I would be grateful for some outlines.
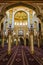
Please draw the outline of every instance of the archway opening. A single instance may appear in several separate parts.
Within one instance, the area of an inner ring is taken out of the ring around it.
[[[13,44],[16,45],[16,38],[14,38]]]
[[[29,40],[30,39],[26,38],[26,46],[29,46]]]
[[[24,45],[24,39],[22,38],[20,38],[20,42],[19,45]]]
[[[36,13],[34,10],[33,10],[27,7],[22,6],[18,6],[13,8],[12,8],[7,11],[6,10],[6,15],[8,16],[5,17],[4,24],[4,34],[6,32],[7,34],[9,28],[11,32],[15,31],[14,32],[16,37],[23,36],[24,37],[25,36],[26,38],[26,34],[29,38],[29,34],[28,33],[31,28],[31,25],[33,30],[35,29],[36,33],[35,36],[39,30],[38,27],[39,29],[38,24],[38,20],[36,16],[35,17]],[[23,39],[20,38],[20,45],[24,45],[24,43]],[[30,40],[26,39],[26,45],[28,46],[29,41]],[[37,23],[35,23],[36,20]],[[7,23],[6,24],[6,22],[7,22]],[[12,35],[13,35],[14,34],[12,34]],[[22,40],[22,41],[21,42],[21,40]]]

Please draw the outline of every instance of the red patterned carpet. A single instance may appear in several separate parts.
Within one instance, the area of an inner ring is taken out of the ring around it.
[[[43,49],[41,48],[39,48],[35,47],[35,52],[33,56],[30,52],[30,48],[28,46],[24,47],[26,46],[13,46],[11,51],[12,51],[11,55],[8,55],[7,50],[7,46],[6,44],[4,48],[3,49],[0,45],[0,65],[43,65]]]

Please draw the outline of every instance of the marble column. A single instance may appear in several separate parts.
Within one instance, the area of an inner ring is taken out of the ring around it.
[[[31,31],[30,36],[30,45],[31,43],[30,50],[31,54],[34,54],[34,42],[33,37],[33,33]]]
[[[11,54],[11,35],[9,33],[8,40],[8,54]]]
[[[18,46],[18,38],[16,38],[16,46]]]
[[[1,31],[1,22],[0,24],[0,33]]]
[[[43,22],[41,22],[41,31],[43,37]]]
[[[12,22],[13,10],[11,8],[9,11],[9,17],[10,21],[9,24],[12,24]]]
[[[34,21],[34,36],[38,35],[37,34],[37,23],[38,22]]]
[[[24,46],[26,46],[26,38],[24,38]]]
[[[4,34],[2,34],[2,48],[4,48],[4,42],[5,38],[4,40]]]
[[[30,8],[29,14],[30,20],[30,25],[34,24],[33,23],[32,20],[33,16],[33,12]]]
[[[41,41],[41,21],[39,21],[39,29],[38,40],[38,49],[40,47]]]
[[[40,48],[40,39],[38,37],[38,48]]]

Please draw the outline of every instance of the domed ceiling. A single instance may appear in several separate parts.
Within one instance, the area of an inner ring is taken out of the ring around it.
[[[14,17],[15,20],[20,20],[18,21],[23,20],[27,20],[28,16],[27,15],[24,11],[20,11],[16,12],[16,13]]]
[[[33,9],[35,9],[36,12],[38,16],[42,17],[41,19],[43,19],[43,4],[43,0],[36,0],[24,1],[19,1],[15,0],[17,1],[11,0],[0,0],[0,21],[5,15],[5,11],[15,6],[22,5],[23,5],[29,8],[29,7]],[[40,15],[41,15],[42,16],[40,16]]]

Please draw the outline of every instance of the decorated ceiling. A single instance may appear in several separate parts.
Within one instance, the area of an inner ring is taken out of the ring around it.
[[[35,10],[37,14],[37,16],[41,19],[42,19],[43,22],[43,0],[36,0],[24,1],[20,1],[8,0],[0,0],[0,20],[5,16],[5,12],[9,9],[13,7],[20,6],[21,5]]]
[[[10,2],[11,3],[11,2],[20,1],[20,0],[0,0],[1,3],[3,3],[3,2]],[[29,2],[42,2],[43,0],[29,0]],[[22,2],[23,0],[21,0]],[[24,0],[24,1],[26,1]]]
[[[14,17],[16,17],[13,19],[18,20],[20,20],[18,21],[23,20],[27,20],[28,16],[27,15],[24,11],[20,11],[16,12],[16,13]]]

